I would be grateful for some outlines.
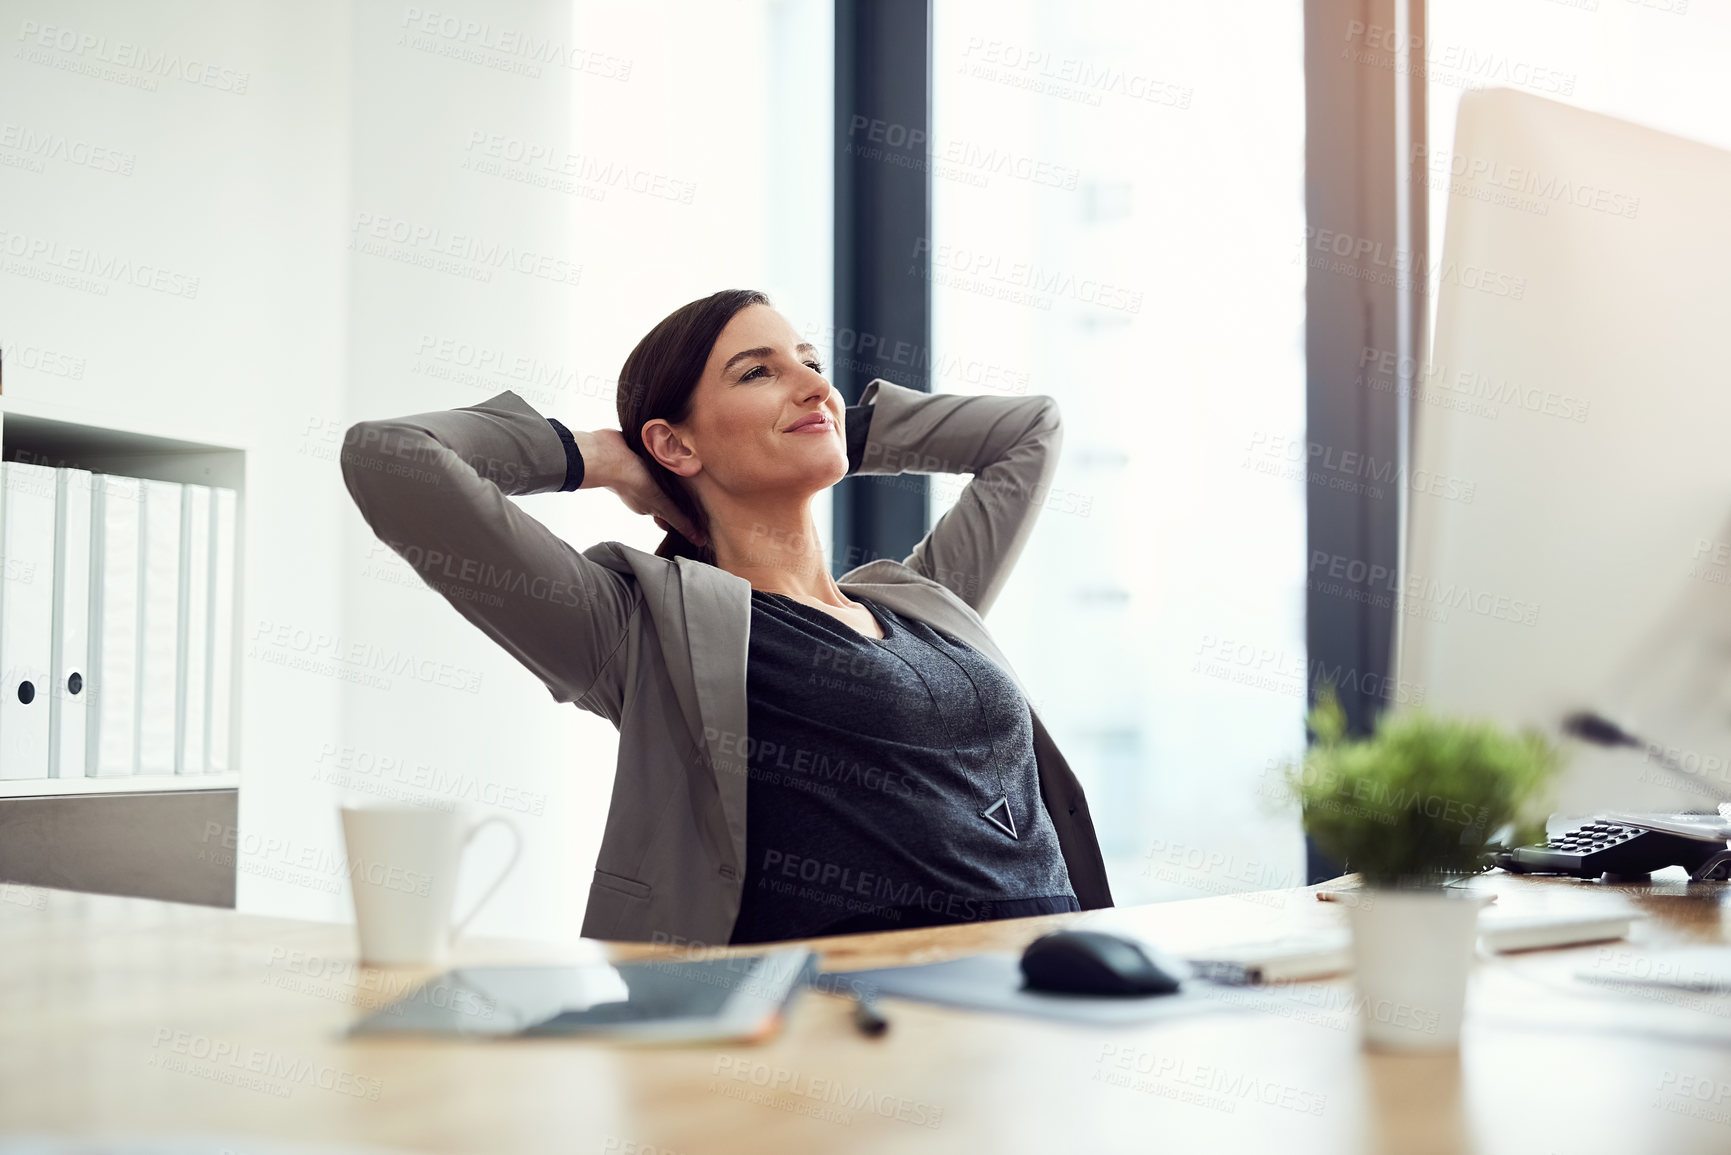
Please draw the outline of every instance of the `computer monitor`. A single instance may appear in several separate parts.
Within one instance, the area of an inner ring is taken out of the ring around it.
[[[1398,675],[1435,709],[1539,727],[1556,738],[1569,711],[1595,709],[1665,750],[1693,776],[1679,781],[1638,749],[1601,749],[1573,741],[1556,808],[1574,815],[1605,809],[1706,809],[1731,794],[1731,309],[1731,152],[1507,89],[1464,94],[1452,150],[1426,157],[1435,197],[1448,197],[1435,334],[1429,361],[1414,374],[1411,490],[1396,645]]]

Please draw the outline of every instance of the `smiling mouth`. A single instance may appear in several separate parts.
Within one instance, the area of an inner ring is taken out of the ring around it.
[[[816,419],[802,419],[802,422],[783,431],[785,433],[795,433],[824,432],[834,427],[834,422],[826,414]]]

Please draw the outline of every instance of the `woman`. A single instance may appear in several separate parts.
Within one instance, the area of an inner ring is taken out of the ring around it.
[[[543,680],[553,697],[607,717],[621,732],[614,788],[583,927],[585,937],[708,944],[752,942],[1109,906],[1112,901],[1084,796],[981,622],[1027,540],[1055,467],[1061,427],[1051,398],[931,395],[875,379],[846,410],[809,347],[761,293],[731,289],[681,307],[655,327],[626,359],[617,394],[620,429],[573,433],[508,390],[475,406],[353,425],[341,456],[346,485],[369,525],[455,607]],[[961,472],[976,474],[957,503],[902,562],[879,558],[832,579],[815,532],[812,500],[848,473]],[[579,553],[507,499],[513,495],[605,487],[668,532],[654,556],[609,540]]]

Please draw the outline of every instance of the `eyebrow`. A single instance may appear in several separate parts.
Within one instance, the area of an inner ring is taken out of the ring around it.
[[[726,376],[738,362],[752,358],[769,357],[776,351],[772,348],[767,346],[761,346],[741,351],[732,356],[724,365],[721,371],[722,376]],[[795,348],[796,354],[817,353],[816,347],[809,343],[802,343]]]

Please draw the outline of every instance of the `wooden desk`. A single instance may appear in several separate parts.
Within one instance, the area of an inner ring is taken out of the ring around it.
[[[1286,1012],[1215,1014],[1150,1026],[1102,1030],[886,1001],[894,1025],[881,1041],[856,1034],[845,999],[811,993],[799,1001],[782,1035],[761,1047],[634,1049],[590,1042],[345,1039],[346,1025],[422,976],[355,968],[352,929],[196,907],[0,884],[0,1135],[34,1130],[152,1134],[197,1131],[447,1152],[629,1152],[1078,1151],[1607,1153],[1731,1151],[1731,998],[1583,991],[1566,976],[1606,946],[1503,957],[1477,967],[1459,1055],[1418,1058],[1366,1054],[1357,1043],[1350,982],[1303,983]],[[1178,951],[1338,923],[1343,911],[1298,890],[821,941],[832,968],[934,960],[982,949],[1015,949],[1057,924],[1127,928]],[[1564,891],[1621,890],[1652,917],[1636,930],[1636,944],[1725,942],[1726,885],[1616,887],[1491,875],[1475,880],[1509,910]],[[555,945],[475,940],[459,948],[459,964],[570,958]]]

